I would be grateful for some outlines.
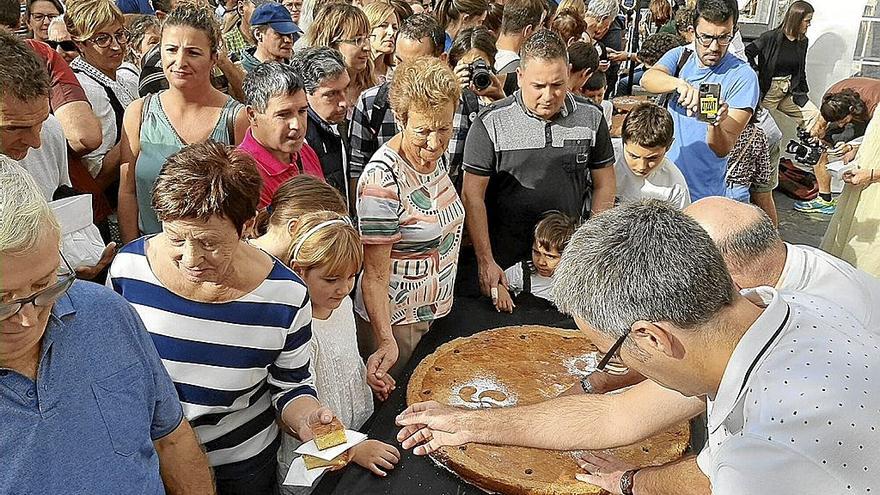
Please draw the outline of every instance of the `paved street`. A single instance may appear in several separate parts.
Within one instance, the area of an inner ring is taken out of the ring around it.
[[[777,191],[774,195],[778,211],[780,231],[784,240],[794,244],[803,244],[818,247],[824,235],[831,216],[816,213],[806,214],[794,211],[793,206],[794,200]]]

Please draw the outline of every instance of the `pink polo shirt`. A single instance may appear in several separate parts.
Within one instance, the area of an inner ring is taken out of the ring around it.
[[[239,146],[240,149],[246,152],[254,158],[256,162],[263,181],[258,209],[262,209],[269,205],[275,192],[284,182],[301,173],[305,173],[324,180],[322,168],[318,157],[314,150],[305,141],[300,152],[294,158],[293,163],[283,163],[276,158],[254,138],[250,129],[248,129],[245,137]]]

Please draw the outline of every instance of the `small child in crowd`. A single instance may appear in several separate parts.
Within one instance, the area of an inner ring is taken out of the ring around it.
[[[676,165],[667,158],[666,154],[673,141],[674,127],[672,118],[667,110],[653,103],[644,103],[633,108],[626,116],[622,126],[623,153],[617,159],[615,166],[617,197],[620,202],[635,201],[646,199],[658,199],[668,201],[682,209],[691,203],[690,194],[684,177]]]
[[[581,89],[580,93],[587,98],[592,100],[601,107],[602,111],[607,123],[611,124],[613,111],[613,103],[604,99],[607,86],[607,80],[604,72],[596,71],[586,81]]]
[[[503,284],[498,286],[498,295],[493,301],[497,310],[510,313],[515,307],[511,294],[515,297],[526,292],[553,303],[553,276],[562,254],[571,237],[577,229],[578,223],[575,219],[561,213],[555,212],[546,215],[537,225],[535,229],[531,260],[521,262],[505,270],[505,275],[509,284],[506,289]]]
[[[319,401],[331,409],[346,427],[355,430],[359,429],[374,411],[373,397],[366,376],[366,367],[358,352],[355,321],[350,294],[363,262],[363,248],[359,235],[348,218],[335,212],[322,211],[306,214],[300,217],[294,228],[287,263],[303,280],[308,288],[312,311],[311,368]],[[376,440],[369,439],[348,450],[348,459],[381,477],[399,461],[400,455],[395,447]],[[289,435],[285,435],[279,454],[279,478],[282,482],[301,442]],[[385,400],[394,386],[392,377],[386,375],[389,381],[383,389],[373,391],[380,400]],[[311,488],[282,486],[282,492],[288,494],[310,493]]]

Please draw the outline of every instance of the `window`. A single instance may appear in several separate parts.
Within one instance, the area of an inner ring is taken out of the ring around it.
[[[862,17],[858,35],[855,46],[855,51],[853,59],[853,73],[867,77],[880,78],[880,0],[868,0]]]

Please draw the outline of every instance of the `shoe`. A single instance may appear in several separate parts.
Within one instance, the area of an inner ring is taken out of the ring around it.
[[[831,201],[826,201],[820,197],[818,197],[810,201],[800,201],[794,203],[794,209],[797,211],[807,213],[817,213],[831,215],[835,212],[837,204],[836,198]]]

